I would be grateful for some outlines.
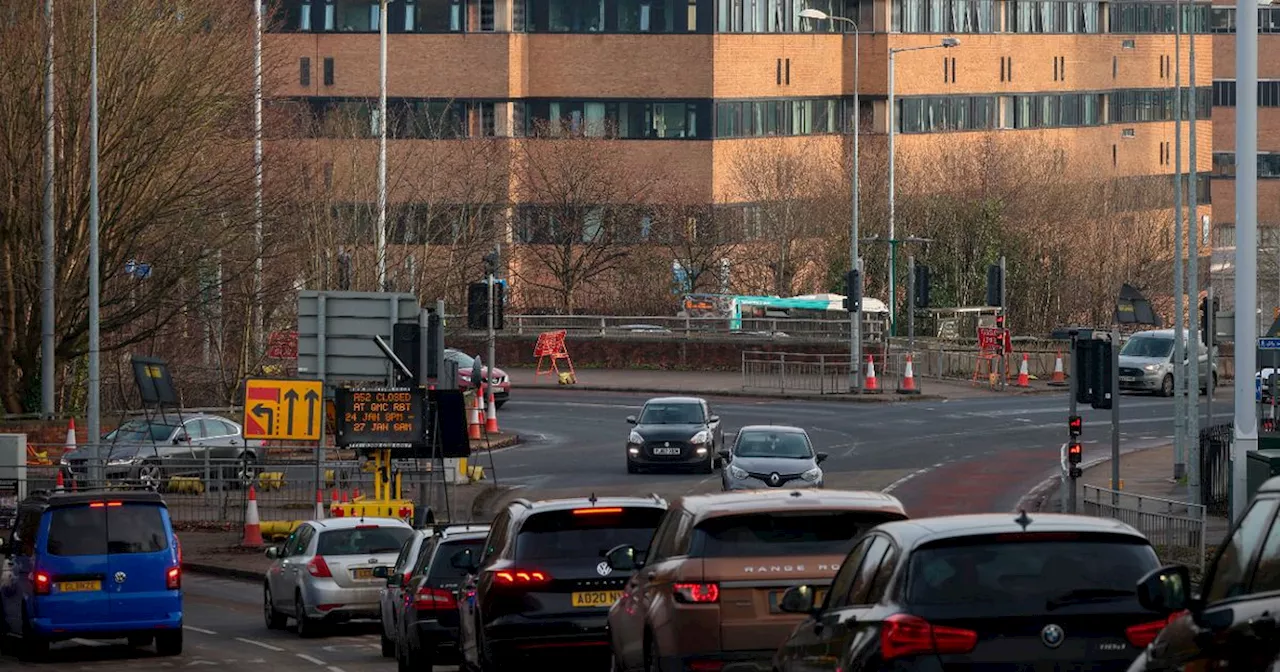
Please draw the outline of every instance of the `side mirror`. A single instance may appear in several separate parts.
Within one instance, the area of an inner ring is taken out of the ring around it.
[[[633,425],[637,424],[637,420],[636,416],[632,415],[631,416],[627,416],[626,421],[629,424]]]
[[[372,574],[375,578],[384,579],[384,580],[388,578],[388,568],[384,566],[373,567]]]
[[[709,423],[713,423],[712,424],[720,422],[720,416],[716,415],[711,415],[709,418]]]
[[[450,559],[450,567],[472,573],[477,569],[474,555],[472,549],[465,549],[454,554]]]
[[[808,615],[814,612],[815,593],[809,585],[800,585],[788,588],[783,594],[779,602],[779,607],[783,612]]]
[[[815,463],[820,464],[827,460],[829,456],[827,453],[821,452],[817,452],[815,458]]]
[[[640,566],[636,558],[636,551],[634,547],[626,544],[614,547],[605,554],[606,563],[612,569],[616,571],[633,571]]]
[[[186,435],[180,434],[175,436],[172,441],[173,445],[179,445],[183,443],[187,439]]]
[[[280,547],[275,546],[271,546],[265,550],[265,554],[268,559],[277,559],[281,557],[281,551]]]
[[[731,461],[731,450],[718,450],[717,453],[723,463],[727,463]]]
[[[1159,568],[1149,573],[1137,582],[1136,591],[1139,602],[1144,608],[1164,614],[1171,614],[1188,608],[1192,601],[1190,592],[1191,586],[1189,569],[1181,565],[1172,565]]]

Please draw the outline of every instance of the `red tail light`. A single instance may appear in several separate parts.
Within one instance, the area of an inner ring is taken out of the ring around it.
[[[307,567],[308,572],[314,577],[321,578],[330,578],[332,575],[329,567],[323,556],[315,556],[312,560],[308,562]]]
[[[166,588],[169,590],[179,590],[181,587],[181,571],[180,567],[176,566],[168,569],[166,575]]]
[[[34,575],[34,590],[37,595],[46,595],[50,594],[52,586],[51,578],[48,573],[41,571],[37,571]]]
[[[1182,616],[1186,611],[1178,611],[1164,619],[1131,626],[1126,629],[1126,638],[1133,647],[1143,649],[1153,642],[1164,628]]]
[[[494,578],[497,585],[506,586],[534,586],[546,584],[551,580],[549,575],[542,571],[519,569],[512,569],[508,570],[502,570],[494,572]]]
[[[906,614],[896,614],[886,619],[881,631],[881,657],[885,660],[928,654],[956,654],[969,653],[977,644],[977,633],[971,630],[933,625],[921,618]]]
[[[717,583],[674,583],[673,592],[678,601],[686,603],[708,604],[718,602],[720,589]]]
[[[415,599],[415,606],[419,611],[452,610],[457,608],[457,603],[453,593],[447,590],[426,587],[422,587],[417,592]]]
[[[614,514],[621,514],[624,510],[620,507],[603,507],[599,508],[594,508],[574,509],[572,513],[575,515],[591,515]]]

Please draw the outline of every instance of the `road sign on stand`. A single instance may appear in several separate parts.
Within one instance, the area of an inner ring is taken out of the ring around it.
[[[322,382],[315,381],[264,379],[246,379],[243,425],[245,439],[292,441],[316,441],[320,439],[323,420],[322,395]]]
[[[1258,338],[1258,349],[1263,350],[1280,350],[1280,338]]]
[[[420,387],[339,389],[335,391],[335,405],[337,414],[336,445],[341,448],[391,450],[395,458],[415,458],[430,457],[424,453],[428,445],[426,390]]]

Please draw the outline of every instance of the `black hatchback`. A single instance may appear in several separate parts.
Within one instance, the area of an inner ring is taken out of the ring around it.
[[[627,416],[627,422],[635,427],[628,434],[626,460],[628,473],[636,473],[644,469],[672,468],[691,469],[708,474],[713,473],[719,447],[723,446],[723,433],[719,416],[712,414],[708,404],[704,399],[693,397],[664,397],[647,400],[639,416]]]
[[[1162,630],[1169,618],[1138,603],[1134,582],[1160,565],[1147,539],[1131,527],[1113,520],[1079,516],[979,514],[888,522],[870,530],[845,559],[822,604],[815,606],[812,587],[794,586],[781,599],[782,610],[809,614],[776,654],[774,669],[780,672],[835,670],[1021,671],[1026,670],[1123,670]]]

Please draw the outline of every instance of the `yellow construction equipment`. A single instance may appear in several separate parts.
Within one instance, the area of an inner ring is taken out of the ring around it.
[[[371,452],[370,458],[361,469],[375,473],[373,498],[358,497],[348,503],[340,503],[330,506],[330,515],[334,517],[371,517],[396,518],[412,522],[414,516],[415,506],[411,500],[402,497],[402,483],[400,474],[392,471],[391,450],[382,449]]]

